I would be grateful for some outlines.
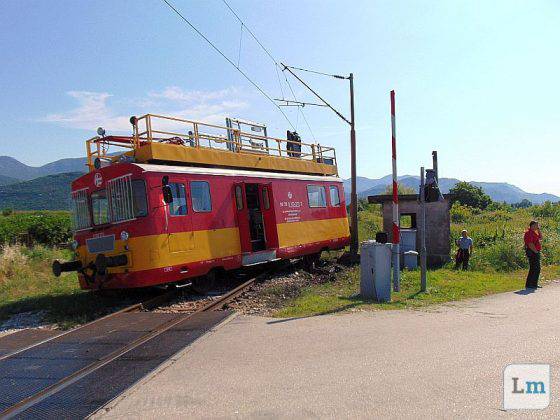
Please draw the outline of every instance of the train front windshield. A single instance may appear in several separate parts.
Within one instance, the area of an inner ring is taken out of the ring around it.
[[[90,194],[89,199],[85,190],[76,191],[72,193],[72,200],[73,204],[72,209],[75,229],[78,230],[90,228],[92,224],[96,226],[116,222],[120,222],[148,215],[148,208],[145,183],[144,180],[134,180],[118,178],[118,179],[108,181],[106,189],[98,190]]]

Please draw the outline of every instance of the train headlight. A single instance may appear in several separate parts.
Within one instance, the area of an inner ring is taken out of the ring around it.
[[[121,240],[123,241],[127,241],[129,238],[129,233],[125,231],[122,231],[120,235]]]
[[[79,245],[78,241],[74,240],[75,241],[72,241],[71,245],[71,249],[74,251],[76,251]]]

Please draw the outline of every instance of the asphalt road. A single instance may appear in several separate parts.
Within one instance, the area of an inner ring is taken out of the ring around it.
[[[114,417],[187,418],[366,418],[377,417],[400,418],[485,418],[518,416],[559,417],[560,319],[560,284],[554,283],[531,294],[508,293],[419,311],[364,312],[285,320],[238,316],[194,344],[161,369],[142,381],[100,412],[100,416]],[[507,363],[547,363],[551,365],[552,395],[550,407],[542,411],[502,411],[502,373]]]

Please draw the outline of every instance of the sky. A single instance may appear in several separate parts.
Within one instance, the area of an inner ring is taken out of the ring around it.
[[[358,174],[375,179],[391,172],[389,91],[395,89],[399,175],[418,174],[421,166],[431,167],[431,150],[438,150],[440,176],[466,180],[508,182],[534,193],[545,192],[560,194],[558,155],[560,151],[560,55],[560,4],[557,0],[427,1],[226,0],[277,62],[333,74],[354,74],[358,161]],[[3,0],[0,21],[0,155],[9,155],[29,165],[41,165],[61,158],[85,155],[85,140],[95,135],[96,127],[103,126],[110,135],[130,132],[129,116],[151,112],[203,121],[220,122],[227,116],[262,122],[269,126],[269,134],[283,138],[290,125],[276,107],[170,9],[162,0],[119,1],[87,0],[79,1]],[[281,72],[221,0],[170,0],[174,6],[272,98],[293,98],[284,77],[288,79],[298,100],[316,102],[312,95],[290,75]],[[305,141],[336,146],[340,176],[349,177],[349,126],[329,109],[309,106],[282,108]],[[348,118],[349,114],[348,81],[306,73],[298,74]]]

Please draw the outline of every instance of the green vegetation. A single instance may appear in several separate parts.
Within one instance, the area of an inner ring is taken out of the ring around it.
[[[69,196],[70,197],[71,182],[84,174],[76,172],[58,174],[46,176],[26,181],[11,183],[4,185],[0,182],[0,202],[3,209],[8,208],[18,210],[68,210],[70,206]]]
[[[307,287],[297,296],[289,300],[275,315],[279,317],[291,317],[308,316],[350,310],[366,310],[412,308],[451,301],[522,289],[525,282],[527,264],[523,244],[523,235],[531,219],[538,219],[543,233],[543,269],[541,280],[560,278],[560,204],[547,203],[527,208],[517,208],[501,203],[492,203],[484,210],[455,202],[451,210],[451,230],[452,256],[456,250],[454,239],[458,238],[462,229],[467,229],[474,242],[474,253],[471,259],[471,269],[466,272],[452,270],[452,261],[448,266],[428,273],[428,292],[419,293],[420,286],[419,271],[404,271],[402,277],[401,292],[392,294],[392,303],[380,304],[363,300],[355,296],[359,291],[359,268],[355,267],[340,275],[336,281]],[[378,231],[382,231],[382,219],[380,206],[359,202],[359,233],[360,241],[373,238]]]
[[[374,239],[377,232],[383,231],[383,221],[381,211],[381,204],[370,204],[364,199],[360,199],[358,202],[358,234],[360,242],[369,239]]]
[[[19,245],[5,245],[1,248],[0,257],[0,323],[15,314],[32,311],[44,311],[44,323],[55,323],[62,328],[69,328],[79,324],[93,320],[114,310],[136,302],[147,291],[129,292],[122,294],[102,295],[88,291],[81,290],[75,273],[64,273],[58,279],[51,274],[51,264],[54,259],[71,259],[71,251],[42,246],[38,245],[30,249]]]
[[[452,204],[457,203],[474,208],[485,209],[492,203],[492,198],[484,192],[482,188],[471,184],[467,182],[458,182],[454,187],[449,190],[449,193],[453,195]]]
[[[471,268],[475,271],[490,272],[494,271],[503,272],[513,271],[527,267],[523,244],[523,235],[528,226],[530,220],[535,219],[539,221],[544,236],[543,245],[543,265],[558,264],[560,261],[560,205],[547,202],[542,205],[516,209],[507,205],[502,209],[490,211],[483,211],[455,203],[451,210],[451,232],[452,240],[458,238],[462,229],[467,229],[474,242],[474,252],[471,262]],[[452,255],[457,251],[453,245]]]
[[[372,310],[418,308],[434,304],[484,296],[495,293],[518,290],[524,288],[526,271],[518,271],[511,273],[502,273],[466,272],[447,269],[434,270],[429,273],[429,287],[426,293],[419,293],[419,271],[406,271],[402,272],[401,292],[392,294],[392,302],[381,304],[364,300],[357,296],[359,289],[359,268],[355,267],[342,275],[334,282],[311,286],[302,290],[299,296],[289,302],[274,314],[278,317],[299,317],[319,315],[351,310]],[[541,279],[545,281],[560,277],[560,269],[554,265],[544,268]]]
[[[69,241],[72,234],[72,226],[70,212],[60,211],[10,212],[4,212],[0,218],[0,245],[8,243],[38,243],[46,245],[54,245]]]
[[[397,190],[399,195],[414,194],[416,193],[415,189],[411,187],[405,185],[399,182],[397,184]],[[393,188],[392,184],[388,184],[383,194],[390,195],[394,194],[393,193]]]
[[[403,272],[402,292],[393,294],[393,301],[385,305],[362,301],[354,295],[359,291],[359,268],[355,267],[338,275],[335,281],[311,286],[285,295],[294,296],[277,312],[276,316],[306,316],[355,309],[359,310],[412,308],[523,288],[526,264],[522,242],[523,233],[530,220],[536,218],[540,222],[544,236],[543,247],[543,279],[560,278],[560,272],[557,265],[560,260],[560,205],[548,203],[527,208],[519,208],[494,202],[484,210],[455,203],[451,210],[451,241],[459,236],[461,230],[466,227],[474,241],[475,251],[471,261],[471,272],[458,272],[447,267],[429,272],[429,289],[427,293],[419,293],[419,272],[415,271]],[[46,322],[56,323],[65,328],[94,319],[138,299],[142,292],[133,293],[128,290],[124,295],[109,297],[81,290],[75,274],[63,274],[59,279],[53,276],[50,270],[52,259],[71,259],[71,252],[51,246],[71,239],[71,216],[66,212],[7,212],[0,218],[0,320],[5,320],[17,313],[32,311],[44,311]],[[372,238],[382,229],[381,205],[359,200],[359,236],[361,241]],[[36,245],[29,248],[14,243],[21,241],[22,235],[32,236]],[[284,296],[285,290],[279,286],[277,293]]]

